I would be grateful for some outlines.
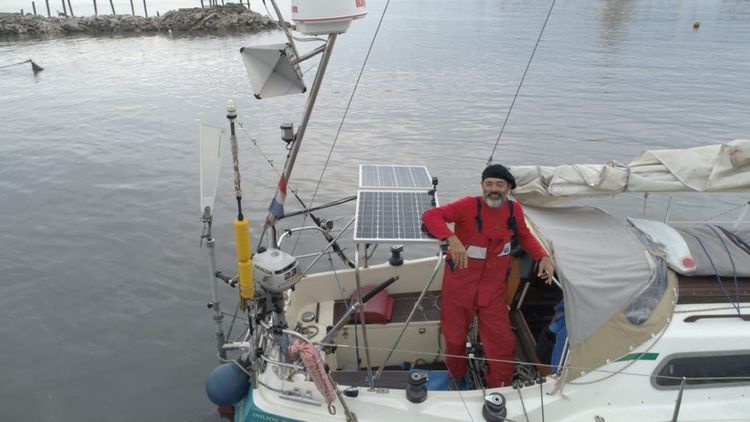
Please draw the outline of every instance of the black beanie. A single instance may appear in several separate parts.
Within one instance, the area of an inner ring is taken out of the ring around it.
[[[487,166],[482,173],[482,181],[489,177],[502,179],[508,182],[513,190],[516,188],[516,183],[515,179],[508,169],[505,166],[498,164]]]

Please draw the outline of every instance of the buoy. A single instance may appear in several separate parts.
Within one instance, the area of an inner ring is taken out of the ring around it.
[[[224,363],[213,370],[207,379],[205,388],[207,396],[212,402],[218,406],[233,406],[246,396],[249,386],[248,375],[244,372],[234,363]]]
[[[692,23],[693,29],[699,29],[700,25],[700,21],[696,20]]]

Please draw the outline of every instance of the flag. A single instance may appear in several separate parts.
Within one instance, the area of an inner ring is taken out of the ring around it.
[[[284,214],[284,204],[287,194],[287,183],[283,175],[281,175],[279,181],[276,193],[269,206],[268,211],[269,213],[266,219],[266,224],[271,225],[275,224]]]

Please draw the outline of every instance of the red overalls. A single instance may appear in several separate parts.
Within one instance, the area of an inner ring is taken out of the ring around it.
[[[499,208],[489,208],[480,197],[465,197],[449,204],[428,210],[422,215],[422,221],[433,236],[442,240],[453,234],[446,223],[455,223],[454,232],[469,252],[469,247],[486,248],[485,259],[469,258],[468,268],[451,270],[451,262],[446,262],[442,291],[441,324],[446,346],[446,362],[451,378],[463,378],[467,371],[467,360],[461,357],[450,356],[465,356],[468,329],[475,315],[478,315],[480,336],[488,362],[488,371],[486,375],[487,386],[491,388],[510,384],[513,376],[515,339],[511,330],[506,295],[506,281],[511,257],[509,253],[513,232],[508,226],[510,211],[506,202]],[[525,222],[520,204],[512,202],[517,228],[518,242],[535,261],[540,259],[547,254],[530,232]],[[477,221],[478,199],[480,203],[481,225]]]

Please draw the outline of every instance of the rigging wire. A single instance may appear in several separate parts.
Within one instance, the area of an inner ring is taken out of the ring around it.
[[[522,393],[521,394],[522,384],[521,386],[519,381],[514,384],[514,387],[518,393],[520,402],[521,402],[522,408],[526,421],[527,422],[529,422],[529,419],[527,410],[524,403]]]
[[[710,222],[720,217],[740,209],[748,205],[748,204],[744,203],[737,206],[727,210],[714,215],[710,217],[705,219],[705,221]]]
[[[303,208],[301,211],[285,214],[278,219],[304,214],[305,218],[302,223],[303,227],[309,214],[317,225],[320,225],[319,221],[311,212],[342,204],[356,199],[356,196],[352,196],[341,199],[316,207],[308,207],[298,194],[298,191],[288,186],[289,191],[291,192]],[[281,176],[281,172],[276,168],[272,159],[265,153],[242,123],[238,123],[240,127],[247,136],[249,140],[256,148],[278,176]],[[331,246],[333,249],[345,263],[348,267],[353,267],[351,262],[340,247],[336,241]],[[264,231],[259,241],[260,246],[262,243],[265,232]],[[331,242],[332,238],[328,235],[324,234],[327,240]],[[296,243],[292,252],[296,249]],[[297,240],[300,239],[298,235]]]
[[[24,60],[26,61],[11,64],[0,66],[0,69],[25,64],[31,62],[31,60],[30,59]]]
[[[739,301],[735,304],[728,291],[724,285],[716,265],[711,257],[702,241],[699,237],[692,233],[687,233],[696,239],[699,244],[705,255],[708,259],[713,269],[718,282],[721,289],[727,299],[739,316],[741,316],[741,309]]]
[[[353,89],[344,111],[343,115],[327,157],[311,199],[310,206],[314,203],[318,191],[321,184],[333,152],[352,103],[372,50],[378,34],[382,25],[383,20],[390,4],[390,0],[387,0],[374,34],[372,38],[367,52],[358,75]],[[293,250],[295,250],[300,237],[298,235]],[[303,221],[303,225],[306,223],[307,215]]]
[[[712,231],[719,239],[732,265],[733,273],[733,278],[735,289],[735,299],[737,304],[740,305],[739,288],[737,275],[737,271],[733,257],[722,237],[715,228],[713,225],[706,224]],[[737,311],[741,317],[740,307],[736,307]]]
[[[291,36],[295,41],[304,42],[325,42],[325,39],[320,38],[316,37],[310,37],[306,38]],[[273,16],[268,7],[265,0],[263,0],[262,3],[265,9],[268,16],[273,22],[280,30],[284,31],[284,29],[279,23]]]
[[[667,380],[674,380],[681,381],[683,376],[657,375],[649,373],[626,372],[618,370],[593,369],[581,367],[570,367],[569,365],[568,369],[585,371],[587,373],[606,373],[610,375],[624,375]],[[457,355],[400,349],[392,349],[380,347],[374,347],[370,346],[369,349],[379,351],[389,351],[393,350],[400,353],[405,353],[417,355],[437,355],[445,357],[451,357],[465,359],[469,358],[464,355]],[[735,381],[750,381],[750,376],[714,376],[712,377],[688,377],[687,380],[699,381],[704,382],[712,380]],[[553,365],[547,364],[514,360],[488,358],[484,357],[474,359],[492,362],[509,363],[525,365],[532,365],[553,368]],[[316,346],[346,348],[353,350],[354,346],[343,343],[327,342],[323,343],[315,342]],[[577,385],[591,383],[591,382],[582,383],[572,382],[567,383]],[[360,346],[360,348],[365,348],[365,346]],[[632,365],[628,364],[626,367]]]
[[[490,154],[487,162],[487,166],[492,164],[494,154],[497,148],[513,108],[523,84],[531,63],[533,59],[538,46],[542,37],[548,21],[554,7],[556,0],[553,0],[549,9],[543,25],[525,68],[520,82],[517,88],[501,128],[494,146]]]

